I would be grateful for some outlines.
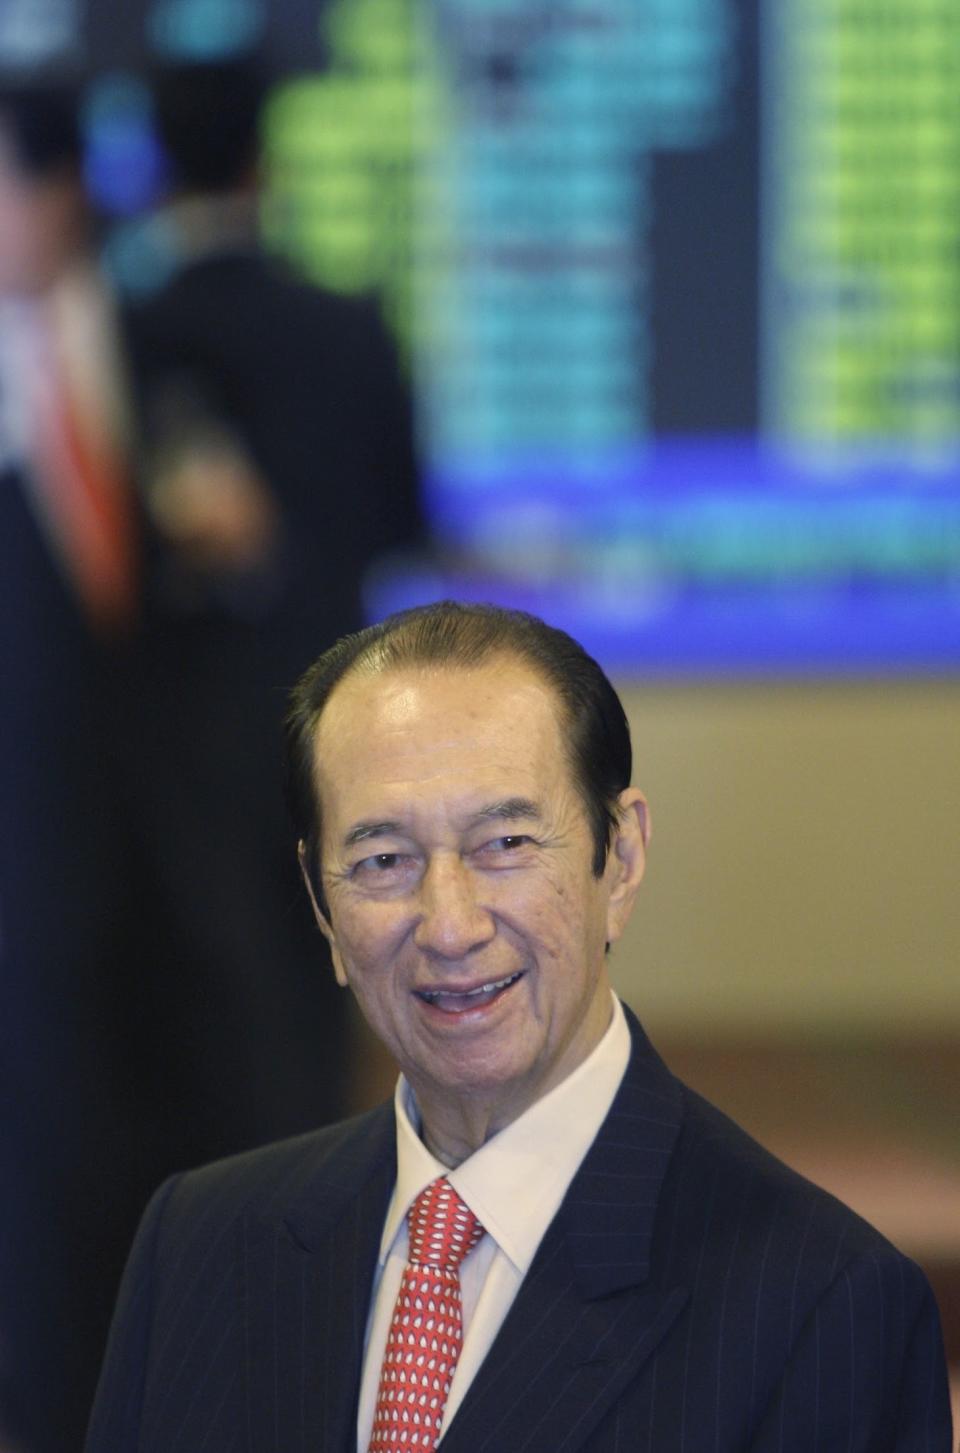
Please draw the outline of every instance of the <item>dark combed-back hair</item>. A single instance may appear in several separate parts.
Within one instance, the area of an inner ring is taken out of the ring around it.
[[[83,149],[79,116],[80,108],[79,90],[70,81],[0,82],[0,122],[12,151],[16,164],[23,175],[39,181],[65,171],[80,173]]]
[[[509,655],[529,665],[555,690],[561,709],[572,776],[586,809],[594,846],[593,872],[601,876],[618,819],[617,797],[631,782],[632,755],[628,723],[619,697],[597,662],[568,634],[523,611],[446,601],[396,613],[380,623],[340,639],[305,672],[291,694],[285,729],[286,797],[297,837],[304,842],[310,873],[320,889],[320,807],[315,766],[316,725],[336,685],[352,673],[373,674],[393,668],[417,666],[478,667],[497,656]]]
[[[224,193],[241,186],[256,161],[259,148],[259,119],[266,91],[265,74],[254,60],[167,63],[154,69],[151,79],[157,130],[174,169],[176,185],[185,190],[206,193]]]

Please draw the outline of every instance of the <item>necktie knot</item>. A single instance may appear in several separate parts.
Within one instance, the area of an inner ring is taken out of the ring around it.
[[[416,1198],[408,1214],[409,1240],[409,1259],[412,1264],[433,1266],[455,1271],[483,1234],[484,1228],[470,1209],[462,1200],[445,1177],[440,1177],[429,1184]]]

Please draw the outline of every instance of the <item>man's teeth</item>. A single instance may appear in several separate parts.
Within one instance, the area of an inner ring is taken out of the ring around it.
[[[454,997],[466,1000],[497,991],[509,985],[519,977],[519,972],[507,976],[500,980],[487,983],[469,991],[461,991],[450,989],[422,990],[420,996],[432,1002],[441,997]]]

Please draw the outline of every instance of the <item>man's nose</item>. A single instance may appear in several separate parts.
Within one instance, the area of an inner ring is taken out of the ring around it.
[[[414,933],[414,941],[420,949],[450,959],[460,959],[491,940],[497,932],[492,914],[481,902],[476,875],[457,854],[431,860],[420,883],[419,917]]]

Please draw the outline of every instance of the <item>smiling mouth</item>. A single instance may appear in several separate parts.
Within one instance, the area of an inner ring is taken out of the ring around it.
[[[447,989],[416,990],[417,996],[430,1005],[449,1013],[457,1013],[484,1007],[491,1003],[520,979],[524,975],[519,971],[500,979],[489,982],[469,991],[459,991]]]

